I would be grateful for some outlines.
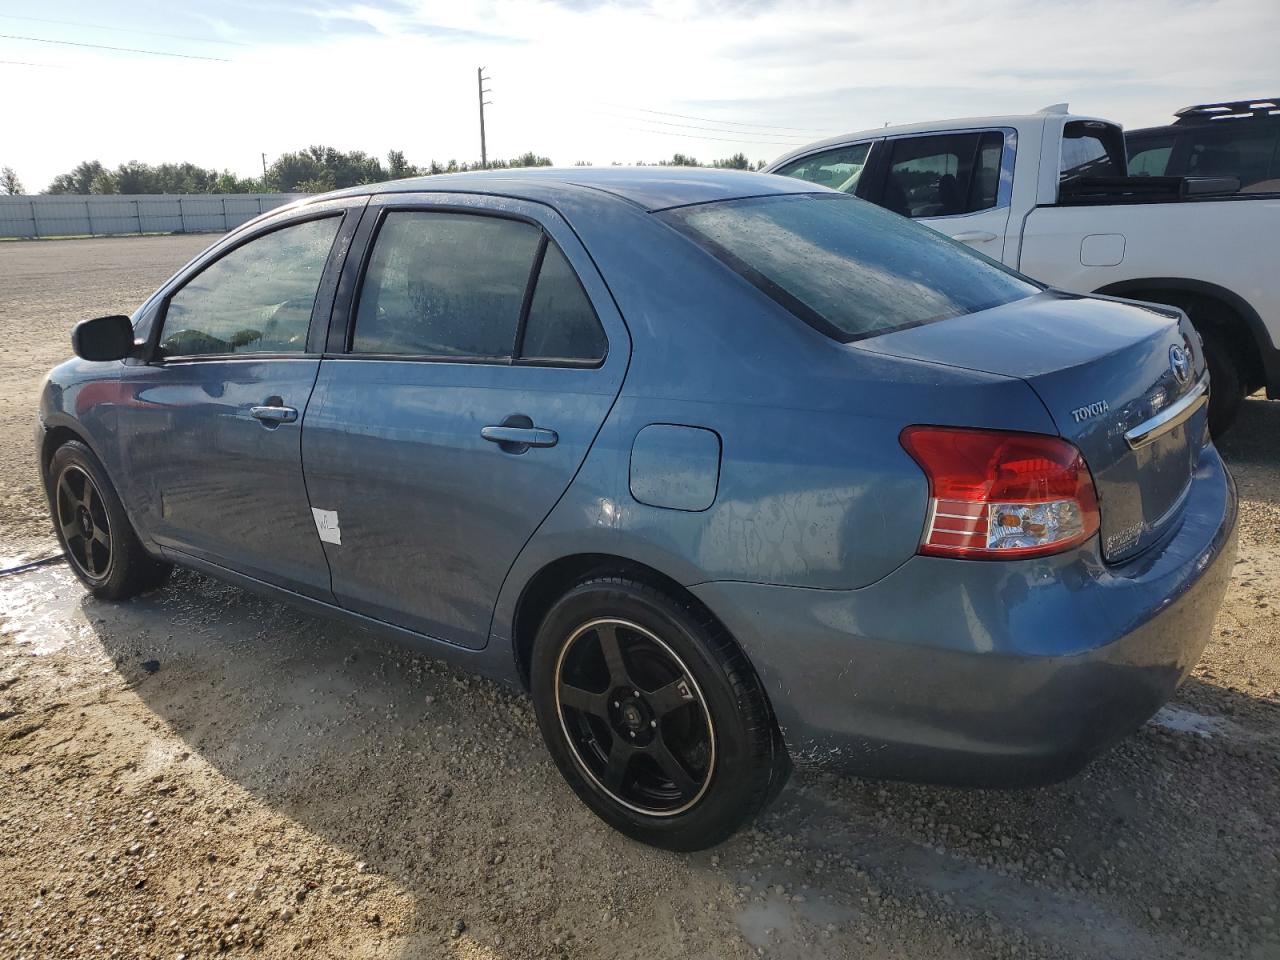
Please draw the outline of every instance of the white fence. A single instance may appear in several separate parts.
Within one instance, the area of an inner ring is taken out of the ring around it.
[[[54,195],[0,197],[0,237],[102,236],[152,233],[225,232],[264,212],[296,199],[298,194],[204,194],[198,195]]]

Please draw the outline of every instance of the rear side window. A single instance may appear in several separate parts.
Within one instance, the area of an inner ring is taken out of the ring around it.
[[[162,356],[183,356],[303,352],[319,283],[342,217],[338,215],[287,226],[250,240],[209,265],[171,296],[164,318],[159,345]]]
[[[896,213],[914,218],[951,216],[974,212],[994,207],[997,201],[1004,135],[993,131],[984,133],[952,134],[905,138],[890,141],[891,154],[881,205]]]
[[[576,275],[564,255],[556,245],[548,241],[536,281],[519,351],[521,359],[545,360],[599,361],[605,356],[606,340],[596,315]]]
[[[855,192],[865,166],[870,147],[870,143],[863,143],[814,154],[781,167],[774,173],[822,185],[851,195]]]
[[[379,229],[361,291],[351,347],[352,352],[400,355],[509,358],[512,354],[525,295],[542,234],[540,228],[522,221],[466,214],[424,211],[390,211]]]
[[[1039,286],[938,233],[854,198],[822,193],[752,198],[671,209],[660,215],[791,312],[835,339],[850,341],[998,306],[1039,292]]]

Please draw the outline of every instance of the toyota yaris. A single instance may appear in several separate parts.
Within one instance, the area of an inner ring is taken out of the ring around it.
[[[37,444],[55,525],[73,570],[98,598],[122,599],[159,584],[176,563],[379,629],[473,670],[528,687],[552,758],[581,799],[608,823],[642,841],[682,850],[715,844],[759,811],[781,787],[794,759],[879,777],[1008,786],[1062,778],[1151,716],[1187,673],[1204,647],[1233,562],[1235,490],[1205,430],[1208,383],[1200,343],[1184,315],[1169,309],[1053,292],[893,213],[796,179],[718,171],[588,170],[487,173],[394,182],[301,201],[233,230],[179,272],[132,315],[84,321],[72,336],[77,357],[51,371],[41,399]]]

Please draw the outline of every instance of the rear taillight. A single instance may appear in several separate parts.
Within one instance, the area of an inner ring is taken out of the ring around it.
[[[981,559],[1010,558],[1047,555],[1067,549],[1087,540],[1099,528],[1099,512],[1093,478],[1079,450],[1065,440],[1044,435],[946,427],[912,426],[902,431],[901,444],[926,473],[930,486],[930,507],[927,527],[919,548],[920,554]]]

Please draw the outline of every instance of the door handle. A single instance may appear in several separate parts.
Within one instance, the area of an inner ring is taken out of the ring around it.
[[[504,452],[514,454],[523,454],[531,447],[553,447],[558,441],[558,434],[553,430],[534,426],[532,418],[522,414],[514,414],[505,418],[501,424],[486,426],[481,429],[482,439],[497,443]]]
[[[297,421],[298,413],[296,408],[279,405],[264,405],[250,407],[250,414],[267,426],[273,426],[283,423],[291,423]]]
[[[969,243],[985,242],[995,240],[997,234],[981,231],[969,231],[952,235],[952,239],[960,242]]]
[[[502,425],[492,425],[481,428],[482,439],[497,443],[505,449],[507,445],[526,447],[552,447],[558,443],[558,435],[554,430],[538,427],[526,427]],[[511,450],[510,452],[524,452]]]

